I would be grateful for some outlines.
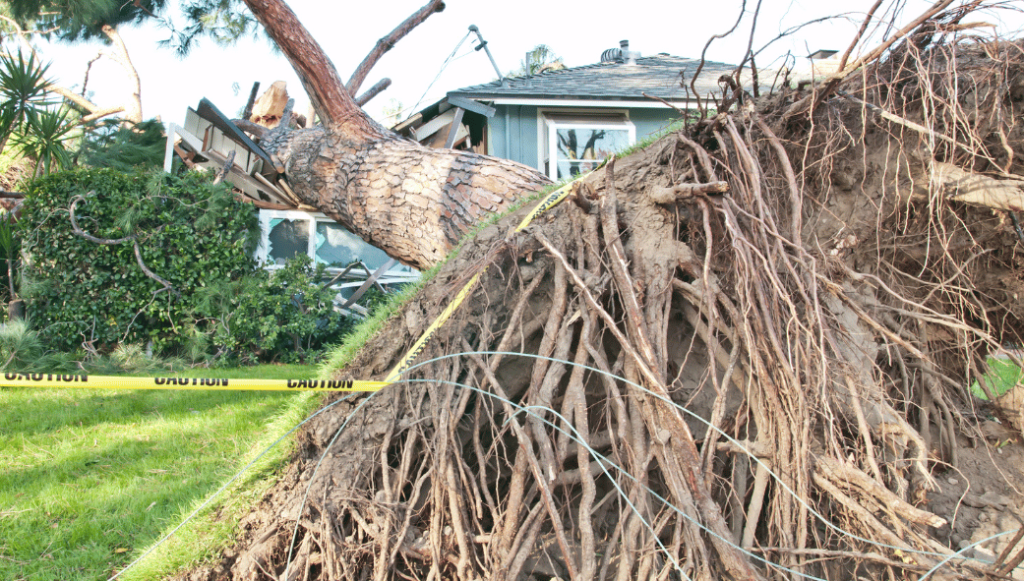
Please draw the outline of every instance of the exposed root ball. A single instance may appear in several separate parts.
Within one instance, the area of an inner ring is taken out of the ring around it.
[[[520,234],[509,234],[523,211],[481,232],[343,374],[364,379],[384,374],[472,274],[488,268],[472,297],[432,341],[405,382],[376,394],[340,404],[304,432],[301,453],[285,480],[246,522],[247,538],[225,565],[241,579],[386,579],[663,579],[852,578],[913,578],[940,564],[942,574],[976,579],[1013,559],[1009,548],[996,565],[951,558],[946,515],[930,513],[924,503],[939,486],[936,473],[955,463],[965,436],[977,435],[975,406],[965,386],[982,373],[986,352],[1021,331],[1021,262],[1011,209],[1020,207],[1024,62],[1020,44],[928,45],[913,37],[826,97],[783,91],[757,107],[701,121],[585,178],[572,197]]]

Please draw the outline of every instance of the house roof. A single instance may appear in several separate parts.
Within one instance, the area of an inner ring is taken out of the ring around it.
[[[670,101],[681,101],[695,98],[689,86],[692,76],[697,70],[701,60],[678,57],[661,53],[653,56],[636,58],[636,65],[613,61],[546,72],[529,77],[512,78],[463,88],[449,92],[449,95],[484,100],[516,98],[610,100],[645,100],[643,93]],[[722,74],[734,72],[735,66],[706,60],[695,85],[699,95],[704,98],[710,93],[721,93],[717,80]]]

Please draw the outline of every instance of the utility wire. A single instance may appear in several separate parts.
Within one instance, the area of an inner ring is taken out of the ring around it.
[[[445,59],[438,72],[421,96],[412,109],[414,110],[418,109],[423,100],[451,61],[452,61],[462,44],[468,39],[471,33],[467,33],[459,42],[449,56]]]

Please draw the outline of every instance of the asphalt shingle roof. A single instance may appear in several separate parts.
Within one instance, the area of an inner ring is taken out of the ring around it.
[[[462,88],[448,93],[452,95],[485,100],[499,98],[564,98],[606,100],[645,99],[643,93],[669,100],[681,100],[694,97],[689,87],[692,76],[697,70],[700,61],[661,53],[654,56],[636,58],[635,66],[619,62],[606,62],[542,73],[529,78],[508,78],[505,86],[499,81]],[[706,60],[695,87],[702,98],[711,93],[722,93],[717,81],[723,73],[733,73],[735,66]]]

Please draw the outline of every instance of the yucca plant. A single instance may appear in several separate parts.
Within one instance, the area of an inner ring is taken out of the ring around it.
[[[44,170],[44,174],[49,174],[54,164],[60,169],[70,168],[72,164],[71,158],[64,143],[80,134],[74,111],[66,107],[55,110],[41,110],[31,111],[28,115],[22,131],[15,134],[15,142],[23,154],[36,160],[33,177],[39,174],[40,169]]]
[[[8,141],[16,131],[30,121],[33,115],[48,108],[57,103],[46,88],[52,83],[45,77],[50,64],[40,64],[33,53],[26,58],[20,51],[16,55],[0,54],[0,153],[5,148]]]

